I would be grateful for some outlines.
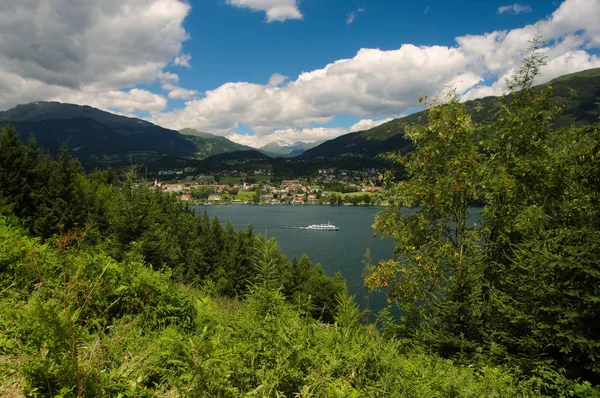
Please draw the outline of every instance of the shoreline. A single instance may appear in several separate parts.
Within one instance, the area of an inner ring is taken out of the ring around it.
[[[304,203],[300,204],[282,203],[219,203],[199,202],[185,201],[186,204],[201,206],[227,206],[231,205],[240,206],[301,206],[331,206],[342,207],[346,206],[351,207],[386,207],[390,204],[381,204],[377,205],[373,204],[341,204],[343,205],[324,203]]]

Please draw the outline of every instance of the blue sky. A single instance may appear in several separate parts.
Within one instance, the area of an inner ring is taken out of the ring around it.
[[[193,55],[192,69],[178,72],[183,84],[201,91],[209,90],[227,82],[238,81],[266,83],[274,72],[293,77],[304,71],[315,70],[339,59],[352,58],[360,48],[378,48],[384,50],[393,50],[406,43],[418,45],[455,45],[455,37],[467,34],[481,34],[495,30],[513,29],[542,20],[556,8],[551,1],[528,2],[532,11],[518,14],[507,13],[499,14],[498,8],[508,3],[504,1],[407,1],[373,0],[303,0],[299,7],[303,15],[303,20],[267,23],[265,13],[228,5],[222,0],[192,2],[192,8],[183,25],[191,37],[184,45],[184,51]],[[357,13],[353,23],[347,24],[347,18],[353,12]]]
[[[0,109],[36,100],[54,100],[85,104],[127,115],[142,117],[169,128],[191,127],[258,147],[272,141],[313,141],[367,128],[418,109],[418,95],[443,93],[455,87],[463,99],[504,93],[504,79],[518,68],[530,38],[538,31],[550,41],[545,51],[549,59],[540,82],[568,73],[599,66],[600,30],[600,0],[529,1],[518,3],[502,1],[276,0],[127,0],[40,0],[32,2],[8,2],[0,7],[0,97]]]

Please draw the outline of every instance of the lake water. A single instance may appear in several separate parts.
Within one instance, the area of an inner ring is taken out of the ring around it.
[[[363,308],[367,308],[367,299],[362,280],[363,260],[366,249],[370,249],[373,263],[393,257],[393,241],[389,239],[384,240],[373,236],[372,227],[375,214],[382,208],[362,206],[298,205],[213,205],[211,206],[194,206],[195,211],[202,212],[206,210],[208,215],[212,217],[216,216],[223,222],[231,221],[236,229],[245,229],[251,222],[255,233],[265,234],[276,239],[281,249],[289,258],[298,257],[305,253],[310,257],[313,263],[321,263],[329,276],[340,270],[347,283],[350,295],[356,295],[356,300]],[[368,307],[373,311],[377,311],[386,305],[384,293],[374,293],[368,299]],[[323,231],[302,229],[309,225],[329,222],[339,227],[339,231]]]

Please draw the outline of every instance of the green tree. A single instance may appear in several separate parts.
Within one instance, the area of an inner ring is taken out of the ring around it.
[[[15,128],[11,126],[3,127],[0,133],[0,199],[9,209],[13,211],[19,216],[24,217],[23,211],[26,202],[25,193],[22,188],[26,182],[25,171],[23,164],[25,159],[24,149],[21,144],[19,136]]]
[[[208,198],[210,194],[214,193],[214,188],[210,187],[202,187],[192,190],[191,193],[193,198],[199,200],[203,200]]]
[[[539,50],[539,40],[534,40],[521,70],[508,82],[511,92],[505,99],[496,130],[484,136],[483,142],[487,157],[484,168],[486,185],[484,192],[485,248],[485,278],[489,287],[489,315],[488,340],[495,343],[493,353],[498,358],[532,372],[548,366],[554,369],[565,369],[567,376],[574,378],[582,377],[595,383],[600,383],[600,341],[597,327],[600,313],[595,302],[600,299],[598,265],[599,229],[597,207],[600,189],[598,178],[600,167],[597,154],[600,143],[597,127],[577,128],[551,132],[550,124],[559,111],[551,100],[551,87],[535,88],[533,83],[545,61]]]
[[[478,199],[481,181],[479,170],[481,157],[474,143],[475,129],[470,117],[453,94],[449,94],[445,103],[436,98],[430,103],[427,125],[407,128],[406,135],[413,143],[415,149],[408,157],[388,153],[387,158],[404,165],[408,179],[397,183],[386,182],[386,186],[391,205],[377,215],[374,226],[376,233],[394,238],[395,244],[395,258],[372,267],[365,281],[366,287],[372,290],[388,287],[388,300],[396,302],[405,310],[405,324],[415,326],[422,341],[429,347],[446,356],[469,355],[479,350],[481,339],[480,299],[481,280],[480,265],[481,240],[478,227],[468,222],[472,215],[469,208],[471,202]],[[417,331],[409,328],[404,331],[412,335]]]
[[[470,202],[478,197],[479,177],[477,170],[480,156],[473,142],[474,129],[470,116],[466,114],[458,100],[452,94],[446,103],[441,103],[436,98],[429,107],[428,125],[408,128],[406,135],[413,143],[415,150],[409,157],[388,153],[387,158],[398,162],[406,167],[408,180],[388,185],[388,194],[395,204],[377,215],[375,222],[375,232],[393,237],[396,243],[396,259],[382,264],[374,269],[367,281],[373,289],[390,284],[390,296],[405,306],[419,300],[428,302],[438,289],[446,292],[450,285],[459,286],[466,283],[474,265],[471,261],[478,249],[476,228],[468,224]],[[402,212],[403,207],[417,209],[410,212]]]

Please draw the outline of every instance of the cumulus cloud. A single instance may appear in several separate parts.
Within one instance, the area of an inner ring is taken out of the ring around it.
[[[191,54],[181,54],[174,58],[173,63],[174,65],[178,66],[187,67],[187,68],[191,67],[190,62],[191,58]]]
[[[600,47],[600,27],[594,16],[600,15],[600,3],[596,0],[566,0],[553,14],[538,24],[505,31],[495,31],[480,35],[467,35],[456,38],[456,46],[419,46],[405,44],[394,50],[360,49],[354,57],[333,62],[319,69],[300,74],[295,80],[284,81],[276,74],[268,84],[263,85],[247,82],[231,82],[206,92],[204,96],[188,102],[184,108],[156,116],[153,121],[172,128],[192,127],[231,137],[243,143],[257,142],[263,143],[277,139],[296,140],[332,137],[352,130],[350,129],[317,127],[333,120],[335,115],[350,114],[366,120],[387,117],[414,110],[419,95],[443,93],[453,89],[464,99],[500,94],[506,91],[505,79],[518,70],[532,38],[538,33],[549,42],[546,52],[548,63],[542,70],[541,83],[562,74],[599,66],[600,60],[592,49]],[[256,132],[256,137],[235,134],[240,123]]]
[[[377,120],[369,119],[363,119],[353,125],[349,128],[349,132],[362,131],[367,130],[393,120],[393,118],[386,118],[384,119]]]
[[[354,22],[358,14],[363,12],[366,11],[362,8],[357,8],[359,9],[354,10],[348,14],[346,20],[346,24],[350,25],[351,24]]]
[[[247,8],[253,11],[260,11],[266,13],[266,22],[283,22],[289,19],[302,19],[303,17],[298,4],[300,0],[226,0],[226,3],[235,7],[242,8]]]
[[[215,131],[222,134],[234,132],[237,123],[242,123],[263,136],[279,129],[299,129],[330,122],[337,114],[352,114],[362,118],[382,117],[397,114],[413,106],[417,97],[424,93],[433,93],[459,86],[463,91],[481,81],[481,76],[466,70],[469,60],[460,50],[443,46],[419,47],[412,45],[404,45],[397,50],[385,51],[377,49],[361,49],[354,58],[339,60],[320,69],[300,74],[297,79],[282,86],[262,85],[245,82],[228,83],[207,92],[203,98],[187,102],[185,108],[162,115],[154,121],[177,129],[190,126],[206,131]]]
[[[134,88],[126,91],[120,90],[111,90],[100,92],[100,93],[93,89],[84,89],[76,91],[64,92],[57,96],[48,98],[48,99],[63,102],[87,105],[101,109],[106,110],[116,111],[123,114],[130,115],[137,111],[143,111],[151,113],[155,113],[164,110],[167,105],[167,100],[162,96],[143,89]]]
[[[166,84],[170,83],[173,84],[177,84],[179,81],[179,77],[177,74],[169,72],[161,71],[160,70],[157,76],[159,80],[162,84]]]
[[[41,0],[37,1],[0,1],[0,93],[0,107],[5,109],[20,103],[44,99],[75,100],[92,105],[96,96],[101,104],[114,98],[115,102],[112,108],[123,106],[122,111],[133,109],[148,111],[157,111],[164,108],[164,98],[140,89],[119,91],[123,88],[152,83],[163,68],[181,52],[182,44],[188,37],[182,24],[191,7],[185,2],[177,0]],[[134,101],[140,101],[137,107]]]
[[[175,73],[160,71],[157,76],[163,90],[168,91],[168,98],[173,99],[182,99],[186,100],[195,97],[198,93],[197,91],[183,88],[176,85],[179,81],[179,76]]]
[[[274,141],[282,141],[291,143],[298,142],[312,143],[321,140],[329,140],[351,132],[363,131],[377,126],[393,119],[387,118],[382,120],[364,119],[347,128],[339,127],[314,127],[294,129],[285,129],[277,130],[267,135],[246,135],[235,133],[227,135],[227,138],[240,144],[250,146],[256,148],[260,148]]]
[[[173,99],[182,99],[186,100],[195,97],[198,93],[197,91],[183,88],[175,86],[168,86],[168,98]],[[165,88],[165,86],[162,87]]]
[[[523,5],[518,3],[514,3],[514,4],[502,6],[498,8],[497,13],[500,14],[508,13],[513,14],[528,13],[532,11],[532,10],[531,6],[527,5]]]
[[[270,87],[275,87],[280,85],[284,83],[288,78],[288,76],[284,76],[278,73],[275,73],[270,77],[268,85]]]

